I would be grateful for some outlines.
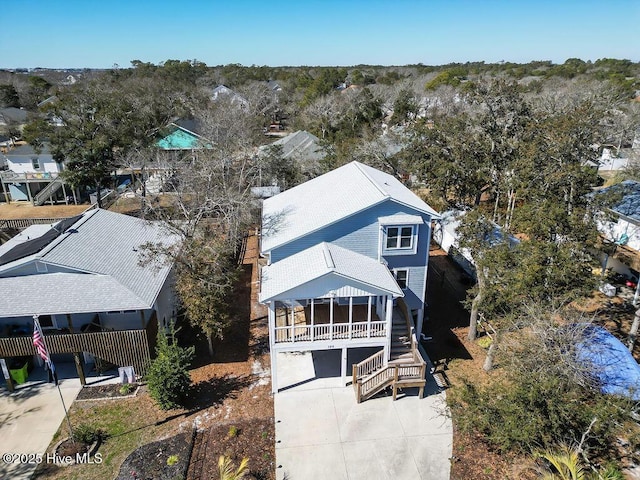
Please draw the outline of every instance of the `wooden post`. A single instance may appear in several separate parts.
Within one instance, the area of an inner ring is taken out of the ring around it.
[[[6,381],[9,392],[14,392],[15,388],[13,381],[10,375],[10,373],[5,360],[4,358],[0,358],[0,364],[3,374],[4,377]]]
[[[82,386],[86,385],[86,381],[84,369],[82,363],[80,356],[80,352],[74,352],[73,354],[76,367],[79,378]]]
[[[9,198],[7,193],[6,186],[3,180],[0,179],[0,183],[2,183],[2,187],[5,201],[7,203],[9,203]]]
[[[27,191],[28,199],[33,205],[33,198],[31,192],[30,186],[30,182],[29,181],[25,179],[25,184]]]

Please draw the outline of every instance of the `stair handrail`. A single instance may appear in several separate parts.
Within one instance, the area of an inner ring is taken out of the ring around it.
[[[49,196],[60,188],[64,182],[63,178],[61,176],[57,176],[50,182],[39,192],[34,196],[34,202],[39,203],[42,199],[46,200]],[[56,188],[54,187],[59,186]]]
[[[381,369],[384,365],[384,357],[385,351],[381,350],[358,363],[353,365],[352,370],[352,374],[353,378],[352,382],[354,386],[355,386],[359,379],[369,375],[375,371]]]

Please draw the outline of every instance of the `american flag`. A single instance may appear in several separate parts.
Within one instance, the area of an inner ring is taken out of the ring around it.
[[[55,372],[55,368],[45,345],[43,335],[40,324],[39,325],[38,315],[33,315],[34,323],[33,344],[38,354],[45,362],[49,367],[52,374]]]

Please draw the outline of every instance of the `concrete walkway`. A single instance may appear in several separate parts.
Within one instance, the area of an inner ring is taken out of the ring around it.
[[[35,367],[25,384],[19,385],[13,393],[8,392],[4,379],[0,379],[0,456],[0,478],[16,480],[30,479],[36,467],[35,463],[23,463],[21,458],[7,464],[5,454],[44,454],[54,435],[64,419],[64,411],[57,387],[52,383],[47,383],[47,376],[43,367]],[[60,382],[60,391],[68,409],[82,388],[73,364],[61,363],[56,365]],[[87,377],[87,385],[102,382],[118,380],[110,377]],[[34,462],[35,456],[25,458]]]
[[[320,351],[316,352],[278,354],[278,378],[280,391],[275,398],[277,480],[285,480],[366,480],[448,480],[452,450],[452,424],[447,412],[443,393],[438,393],[433,380],[429,377],[424,399],[419,400],[416,389],[409,389],[394,402],[390,396],[376,397],[357,405],[353,388],[340,386],[340,351]],[[360,356],[365,359],[371,352],[363,351]],[[350,358],[349,363],[361,359]]]

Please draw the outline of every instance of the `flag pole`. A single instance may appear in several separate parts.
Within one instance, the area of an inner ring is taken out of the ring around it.
[[[39,323],[39,315],[35,314],[37,315],[33,315],[34,323],[34,333],[37,328],[37,330],[42,342],[42,344],[46,353],[46,359],[42,358],[48,365],[49,369],[51,372],[58,391],[65,415],[70,434],[71,441],[74,442],[72,425],[71,424],[67,408],[62,395],[57,376],[53,363],[50,356],[50,353],[47,347],[41,327]]]

